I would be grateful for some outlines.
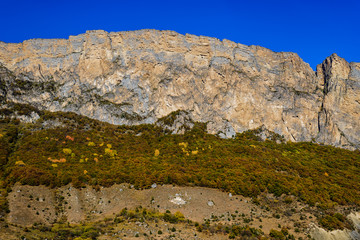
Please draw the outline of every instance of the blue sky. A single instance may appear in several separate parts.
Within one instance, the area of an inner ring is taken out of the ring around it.
[[[0,41],[9,42],[21,42],[26,39],[37,38],[66,38],[70,35],[75,35],[83,33],[87,30],[102,29],[108,31],[119,31],[145,29],[173,30],[182,34],[188,33],[232,40],[243,44],[264,46],[274,51],[289,51],[298,53],[301,58],[313,68],[334,52],[348,61],[360,62],[360,0],[317,0],[271,0],[235,1],[231,0],[185,1],[142,1],[89,0],[85,1],[79,0],[38,1],[34,0],[2,0],[0,19],[1,24],[0,33]]]

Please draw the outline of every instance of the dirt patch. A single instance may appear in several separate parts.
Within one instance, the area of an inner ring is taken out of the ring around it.
[[[132,209],[139,206],[163,212],[167,210],[174,212],[180,211],[186,218],[196,222],[202,223],[207,221],[213,223],[231,224],[236,223],[262,229],[265,233],[269,233],[271,229],[279,230],[285,227],[292,234],[296,237],[303,237],[307,235],[307,229],[310,223],[315,222],[315,218],[309,209],[305,212],[305,206],[297,202],[286,205],[279,203],[269,194],[268,200],[274,204],[270,207],[255,202],[250,198],[231,194],[214,189],[198,187],[184,187],[165,185],[143,190],[135,190],[130,184],[121,184],[106,188],[101,187],[96,190],[91,187],[77,189],[69,185],[56,189],[52,189],[42,186],[23,186],[17,183],[8,197],[10,210],[7,220],[10,223],[22,226],[30,226],[36,223],[52,224],[57,221],[64,220],[70,223],[77,223],[101,220],[107,217],[112,217],[124,208]]]
[[[55,193],[54,191],[46,187],[42,186],[33,187],[27,186],[22,186],[18,184],[13,187],[12,191],[8,195],[8,199],[10,212],[7,221],[10,223],[17,224],[23,226],[29,226],[35,223],[49,223],[53,222],[57,219]]]

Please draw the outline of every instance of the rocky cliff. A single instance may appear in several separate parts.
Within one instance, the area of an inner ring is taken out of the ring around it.
[[[360,148],[360,63],[349,63],[335,54],[329,57],[313,71],[297,54],[284,52],[277,53],[263,47],[242,45],[228,40],[221,41],[215,38],[190,35],[182,35],[172,31],[140,30],[141,31],[121,32],[90,31],[77,36],[71,36],[67,39],[31,39],[17,44],[0,42],[0,100],[3,109],[11,102],[25,103],[41,109],[53,111],[72,111],[96,119],[116,124],[129,124],[152,123],[174,111],[182,110],[188,114],[181,117],[207,123],[208,131],[226,137],[231,137],[237,132],[261,127],[279,134],[292,141],[314,141],[353,149]]]

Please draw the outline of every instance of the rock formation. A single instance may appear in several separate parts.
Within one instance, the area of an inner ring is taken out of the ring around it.
[[[96,119],[116,124],[129,124],[152,123],[174,111],[186,112],[192,120],[207,123],[208,132],[229,138],[238,132],[261,127],[277,133],[292,141],[313,141],[353,149],[360,149],[360,63],[349,63],[334,54],[317,67],[316,72],[295,53],[281,52],[277,53],[263,47],[242,45],[228,40],[221,41],[215,38],[190,35],[182,35],[172,31],[140,30],[141,31],[121,32],[90,31],[77,36],[71,36],[67,39],[34,39],[15,44],[0,42],[0,100],[3,109],[10,102],[25,103],[40,109],[55,111],[72,111]]]

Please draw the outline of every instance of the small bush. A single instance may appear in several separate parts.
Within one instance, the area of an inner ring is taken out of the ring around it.
[[[272,229],[270,231],[270,236],[274,238],[275,239],[284,240],[285,238],[284,234],[283,233],[283,232]]]

